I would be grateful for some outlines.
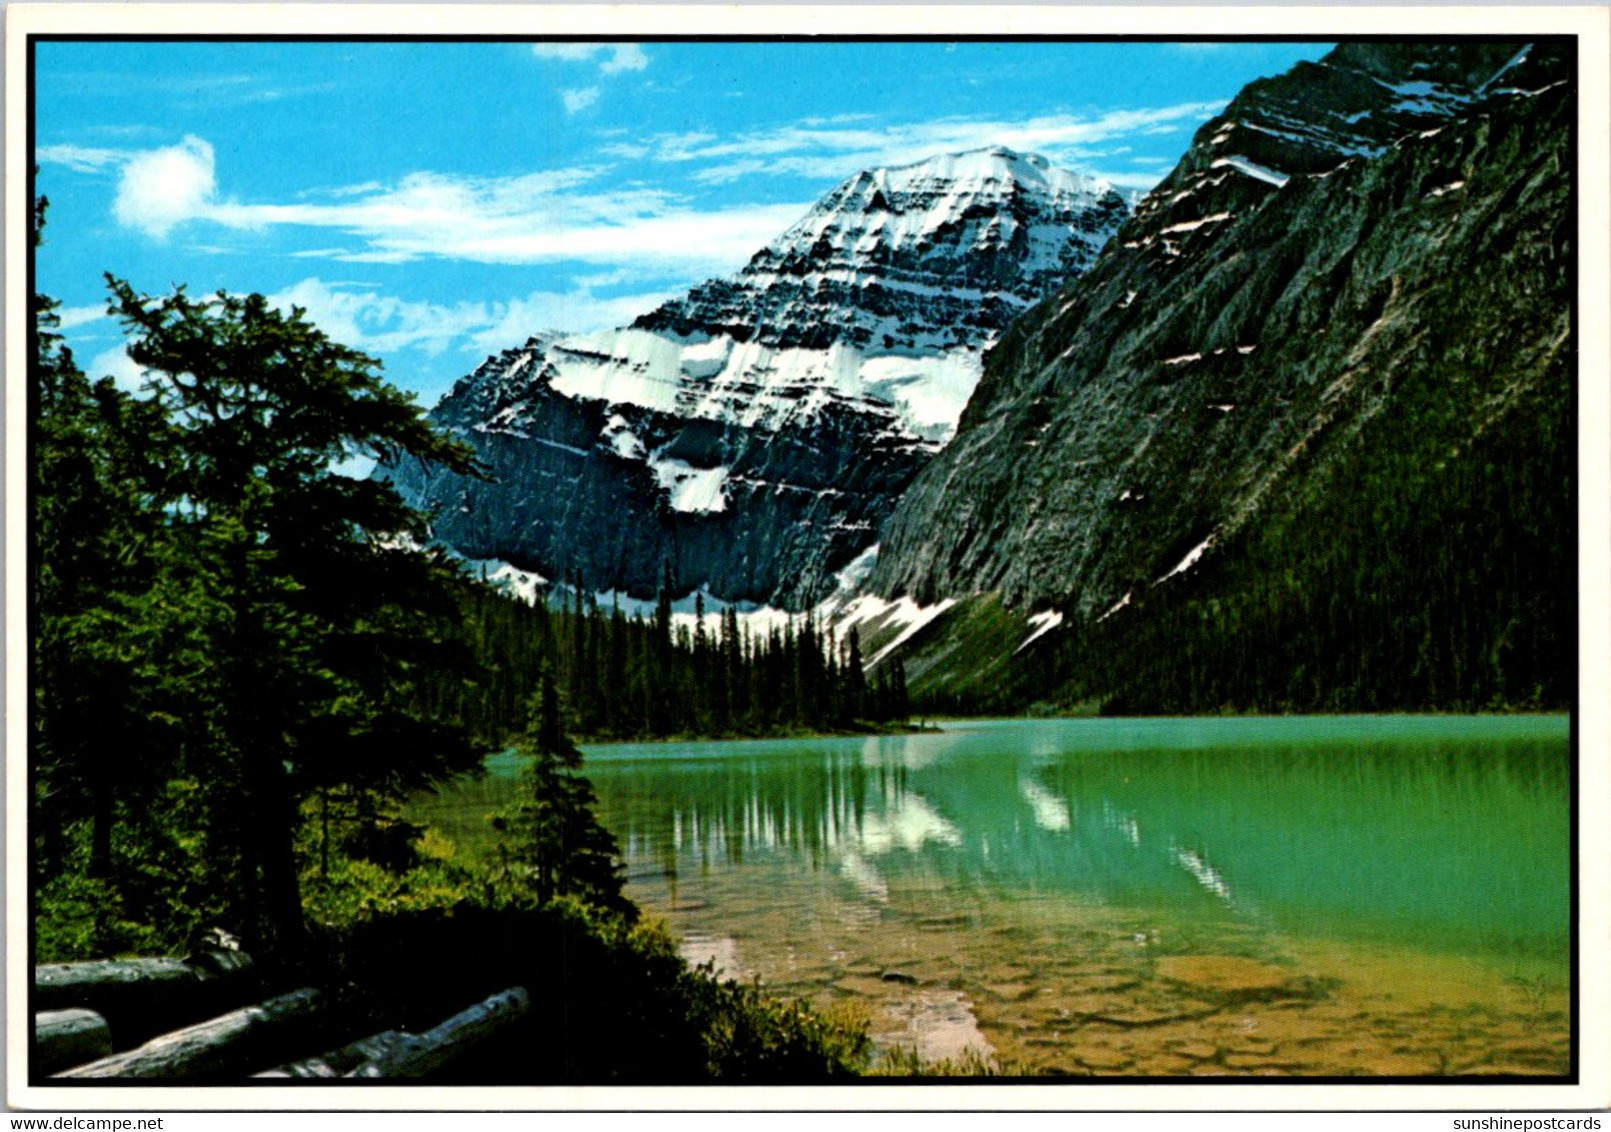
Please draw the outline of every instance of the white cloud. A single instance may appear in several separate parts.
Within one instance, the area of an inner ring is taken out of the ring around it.
[[[488,320],[484,305],[464,302],[450,306],[420,302],[412,302],[366,290],[345,290],[311,277],[268,297],[275,306],[288,311],[292,306],[303,309],[310,320],[333,339],[359,349],[385,354],[404,349],[417,349],[434,356],[457,343]]]
[[[527,265],[574,261],[628,269],[639,277],[695,276],[730,272],[802,216],[812,203],[743,204],[700,211],[673,191],[634,184],[604,188],[605,165],[558,169],[511,177],[478,177],[416,171],[394,182],[332,187],[285,203],[220,199],[213,147],[204,139],[188,136],[180,145],[133,153],[124,160],[114,211],[120,223],[160,237],[185,221],[205,221],[240,231],[299,229],[325,232],[290,254],[308,259],[395,264],[434,258],[489,264]],[[877,128],[867,120],[809,119],[775,130],[725,138],[699,131],[646,139],[655,160],[690,163],[693,181],[714,183],[749,176],[789,173],[824,181],[838,180],[858,168],[920,160],[937,153],[1000,144],[1044,153],[1055,160],[1095,157],[1094,144],[1131,132],[1208,115],[1218,104],[1194,103],[1089,116],[1056,115],[1019,120],[950,119]],[[1153,183],[1146,171],[1132,170],[1107,178],[1118,187],[1145,188]]]
[[[592,43],[555,42],[551,43],[535,43],[531,45],[531,53],[538,58],[565,61],[585,61],[606,47],[602,44]]]
[[[208,142],[194,136],[187,136],[179,145],[136,154],[124,164],[113,211],[119,222],[159,238],[165,237],[175,225],[204,214],[216,191],[214,150]]]
[[[625,71],[641,71],[647,69],[649,59],[638,44],[614,44],[611,57],[600,65],[601,72],[605,74],[613,74]]]
[[[536,57],[551,60],[573,62],[591,61],[597,56],[605,56],[598,62],[601,74],[615,74],[625,71],[643,71],[648,65],[648,57],[639,45],[632,43],[615,44],[559,42],[532,44],[531,51]]]
[[[130,393],[138,392],[144,387],[146,371],[128,355],[123,345],[118,345],[102,352],[93,359],[87,368],[87,376],[96,381],[105,376],[111,376],[117,388]]]
[[[600,148],[599,152],[607,156],[631,160],[640,159],[648,155],[651,151],[650,147],[646,145],[626,143],[613,143]]]
[[[671,296],[669,291],[595,297],[587,280],[568,292],[536,291],[501,302],[461,302],[451,305],[407,300],[365,289],[352,289],[311,276],[268,298],[280,309],[303,308],[308,319],[333,339],[361,350],[389,356],[410,348],[434,357],[450,349],[486,353],[507,348],[544,329],[583,332],[620,326]]]
[[[559,42],[532,44],[532,54],[541,59],[572,63],[597,62],[599,75],[606,76],[645,70],[650,61],[640,45],[632,43],[615,44]],[[595,105],[603,90],[598,84],[586,87],[564,88],[558,92],[567,114],[574,115]]]
[[[598,99],[601,89],[595,86],[586,88],[561,90],[560,94],[567,113],[574,114],[593,105]]]

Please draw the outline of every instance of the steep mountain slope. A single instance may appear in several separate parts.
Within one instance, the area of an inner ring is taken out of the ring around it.
[[[1177,170],[1142,204],[1089,274],[1015,325],[994,352],[953,443],[918,476],[885,528],[873,588],[923,603],[989,592],[1023,613],[1053,607],[1071,618],[1059,632],[1090,653],[1050,673],[1099,698],[1124,687],[1131,707],[1161,706],[1135,675],[1145,668],[1161,685],[1184,634],[1219,633],[1215,665],[1261,653],[1287,666],[1262,692],[1181,688],[1163,707],[1187,711],[1226,704],[1316,707],[1323,688],[1294,693],[1291,642],[1325,621],[1324,647],[1382,668],[1367,680],[1392,707],[1395,680],[1419,704],[1485,701],[1498,651],[1525,649],[1550,691],[1493,686],[1500,701],[1561,702],[1561,664],[1539,658],[1570,638],[1570,619],[1550,594],[1569,588],[1570,411],[1572,278],[1571,137],[1574,83],[1563,47],[1482,42],[1457,46],[1349,45],[1276,79],[1253,84],[1199,134]],[[1413,611],[1381,587],[1414,588]],[[1485,541],[1461,556],[1460,541],[1479,531]],[[1354,624],[1338,604],[1359,606]]]
[[[1010,321],[1054,285],[1085,268],[1128,210],[1111,187],[1054,167],[1040,157],[990,149],[859,174],[836,189],[731,280],[711,281],[624,329],[586,336],[541,335],[482,364],[433,409],[432,419],[471,442],[493,479],[480,481],[406,465],[383,470],[420,504],[435,511],[435,535],[471,558],[501,558],[551,578],[579,574],[587,588],[652,597],[669,561],[679,594],[700,587],[724,599],[804,608],[831,590],[833,574],[865,549],[909,478],[951,432],[980,372],[982,354]]]

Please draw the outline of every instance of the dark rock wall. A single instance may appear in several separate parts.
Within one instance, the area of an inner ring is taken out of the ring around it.
[[[1177,170],[1139,207],[1089,274],[1015,324],[995,350],[954,441],[920,473],[885,527],[873,588],[929,602],[945,595],[998,591],[1011,606],[1059,605],[1091,619],[1168,578],[1195,549],[1194,570],[1273,501],[1301,508],[1291,494],[1324,490],[1324,465],[1412,376],[1437,370],[1478,432],[1533,385],[1564,378],[1571,295],[1569,181],[1573,86],[1562,48],[1510,42],[1454,47],[1352,44],[1281,77],[1253,84],[1199,134]]]

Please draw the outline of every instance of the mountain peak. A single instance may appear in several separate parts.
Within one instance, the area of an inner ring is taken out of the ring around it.
[[[1057,166],[1041,155],[1020,153],[1000,145],[933,156],[910,164],[864,169],[842,182],[731,279],[712,280],[636,321],[635,326],[691,340],[722,334],[775,347],[847,345],[891,354],[932,355],[960,346],[979,349],[990,344],[1012,318],[1086,268],[1129,212],[1126,200],[1104,181]]]
[[[961,151],[934,155],[912,163],[866,170],[845,184],[861,181],[910,191],[913,187],[943,183],[980,189],[993,185],[1000,185],[1019,192],[1039,192],[1054,196],[1099,198],[1112,190],[1108,182],[1055,164],[1043,155],[1016,151],[1001,144]]]

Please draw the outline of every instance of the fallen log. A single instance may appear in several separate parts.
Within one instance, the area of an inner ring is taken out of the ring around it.
[[[107,1056],[113,1051],[108,1024],[103,1016],[88,1009],[71,1008],[35,1014],[34,1028],[35,1073],[48,1075],[64,1068],[82,1064]]]
[[[258,1078],[338,1078],[367,1063],[391,1055],[400,1044],[411,1040],[412,1036],[402,1031],[390,1030],[369,1036],[319,1056],[304,1059],[254,1074]]]
[[[320,991],[305,988],[157,1037],[136,1048],[55,1074],[54,1079],[115,1078],[194,1079],[239,1074],[283,1054],[308,1030],[322,1007]]]
[[[239,951],[204,952],[188,960],[168,957],[94,961],[36,965],[32,1005],[37,1012],[78,1008],[92,1010],[105,1018],[121,1044],[131,1044],[180,1025],[204,1019],[249,1000],[256,989],[255,971],[250,957]]]
[[[353,1078],[391,1078],[420,1079],[439,1073],[485,1045],[489,1039],[519,1022],[529,1011],[529,997],[524,987],[515,987],[501,992],[446,1020],[431,1030],[419,1035],[403,1035],[404,1039],[344,1075]]]

